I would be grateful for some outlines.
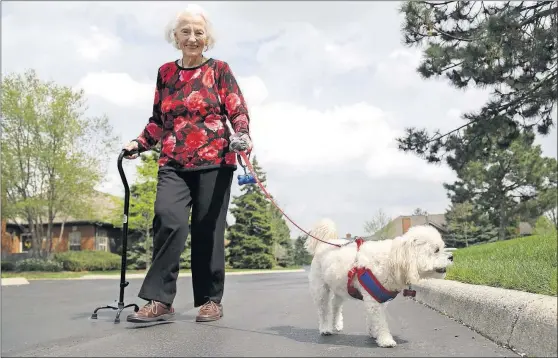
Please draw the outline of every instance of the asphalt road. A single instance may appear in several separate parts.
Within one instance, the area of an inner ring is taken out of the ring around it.
[[[196,311],[193,307],[190,278],[180,278],[178,295],[175,302],[177,314],[175,321],[167,324],[143,325],[128,323],[124,320],[119,324],[113,324],[115,311],[101,311],[98,320],[89,319],[91,311],[98,306],[111,303],[118,295],[118,280],[111,279],[95,280],[63,280],[33,281],[27,286],[2,286],[1,357],[223,357],[501,357],[517,357],[512,351],[502,348],[467,328],[407,298],[398,297],[390,303],[388,311],[390,328],[398,344],[396,348],[379,348],[366,334],[362,303],[354,301],[346,302],[344,309],[344,331],[336,335],[321,338],[317,330],[316,312],[309,295],[306,273],[282,273],[276,274],[227,276],[224,304],[224,316],[221,321],[205,324],[194,323]],[[135,297],[142,281],[135,278],[127,289],[126,302],[144,303]],[[123,312],[124,319],[131,310]]]

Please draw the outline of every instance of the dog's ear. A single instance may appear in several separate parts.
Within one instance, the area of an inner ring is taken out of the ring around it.
[[[419,245],[420,240],[413,238],[407,239],[398,239],[393,242],[394,247],[392,251],[392,256],[391,260],[393,269],[396,277],[401,285],[408,285],[417,283],[420,279],[417,264],[417,255],[416,246]]]

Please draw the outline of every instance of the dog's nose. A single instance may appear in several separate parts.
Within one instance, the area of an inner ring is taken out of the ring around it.
[[[453,257],[454,259],[453,255],[450,255],[450,257],[448,259],[453,262]]]

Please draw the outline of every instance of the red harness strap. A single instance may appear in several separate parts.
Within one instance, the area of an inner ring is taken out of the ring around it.
[[[348,292],[353,298],[361,300],[363,299],[362,295],[352,284],[352,282],[354,278],[357,273],[358,269],[357,267],[353,267],[348,273],[348,277],[347,288]],[[357,252],[360,248],[360,247],[364,241],[362,238],[358,238],[355,240],[357,247]]]
[[[358,267],[354,266],[348,273],[347,291],[354,299],[363,300],[363,295],[351,284],[356,276],[361,286],[365,289],[367,293],[380,303],[383,303],[394,299],[400,292],[386,290],[369,269],[362,267]],[[357,252],[364,241],[362,238],[361,238],[356,238]]]

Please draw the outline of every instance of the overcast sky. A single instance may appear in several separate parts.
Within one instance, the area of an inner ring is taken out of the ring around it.
[[[471,89],[464,91],[454,89],[444,80],[422,80],[415,71],[421,56],[420,50],[404,48],[400,29],[403,17],[398,13],[399,2],[252,2],[196,2],[207,10],[216,30],[217,42],[209,56],[228,62],[237,77],[249,104],[254,152],[267,174],[269,189],[289,216],[307,229],[321,217],[328,216],[337,222],[340,234],[364,235],[363,224],[380,208],[393,217],[410,214],[417,206],[433,214],[444,212],[449,204],[442,184],[455,177],[448,168],[429,165],[412,155],[397,151],[395,140],[408,125],[449,130],[462,123],[460,113],[481,107],[487,97],[487,91]],[[107,114],[115,131],[124,141],[137,137],[149,118],[158,66],[178,58],[181,54],[163,39],[164,26],[187,2],[26,2],[2,2],[2,73],[34,68],[41,78],[84,89],[87,95],[90,115]],[[122,185],[115,165],[111,165],[106,182],[99,189],[122,196]],[[557,157],[556,129],[540,141],[546,155]],[[134,163],[126,163],[130,182],[135,178]],[[238,195],[239,189],[235,182],[233,193]],[[108,160],[115,164],[118,153]],[[293,236],[300,234],[295,228]]]

